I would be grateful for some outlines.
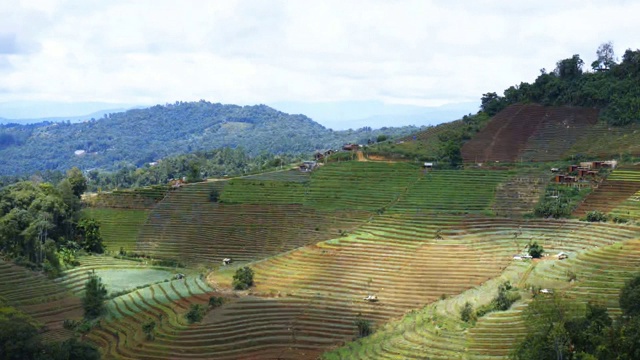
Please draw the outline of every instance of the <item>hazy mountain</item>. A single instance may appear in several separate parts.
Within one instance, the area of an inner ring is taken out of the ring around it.
[[[379,101],[345,101],[343,102],[320,102],[316,103],[306,102],[281,102],[273,103],[269,105],[284,112],[306,115],[324,126],[337,130],[355,129],[365,126],[374,128],[411,125],[421,126],[426,125],[434,125],[460,118],[465,115],[478,112],[479,102],[468,102],[449,104],[437,107],[428,107],[409,105],[386,104]]]

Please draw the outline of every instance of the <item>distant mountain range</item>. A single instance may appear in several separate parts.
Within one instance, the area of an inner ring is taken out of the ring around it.
[[[245,106],[215,104],[204,101],[158,105],[144,109],[134,109],[123,112],[110,113],[103,117],[78,123],[64,122],[47,122],[27,125],[13,124],[0,125],[0,175],[16,175],[48,170],[66,170],[74,166],[86,170],[93,169],[114,170],[124,165],[140,166],[169,156],[224,147],[243,148],[252,156],[264,152],[275,153],[310,153],[316,150],[336,148],[347,142],[361,143],[376,139],[378,135],[399,136],[420,130],[420,128],[412,126],[379,129],[363,128],[355,130],[332,131],[303,115],[290,115],[265,105]]]
[[[378,128],[387,127],[434,125],[460,118],[464,115],[477,112],[479,106],[479,102],[464,102],[432,107],[409,105],[387,104],[380,101],[339,101],[337,102],[278,102],[266,104],[276,109],[291,114],[303,114],[324,126],[336,130],[358,129],[364,127]],[[0,124],[5,123],[31,124],[45,121],[58,122],[64,121],[77,122],[101,118],[106,114],[149,107],[148,105],[120,104],[97,102],[64,103],[50,102],[28,102],[24,101],[0,103]]]

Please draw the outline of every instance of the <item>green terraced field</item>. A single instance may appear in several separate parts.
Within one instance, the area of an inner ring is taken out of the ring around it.
[[[187,268],[152,267],[148,258],[133,261],[104,256],[80,257],[81,266],[68,270],[55,282],[0,261],[0,274],[5,276],[6,284],[0,284],[1,298],[51,326],[51,340],[72,335],[60,327],[63,319],[81,317],[80,297],[89,271],[95,271],[113,292],[128,291],[108,301],[108,313],[99,328],[94,328],[86,337],[101,347],[106,358],[129,359],[314,359],[321,357],[328,359],[504,359],[527,331],[520,315],[530,301],[529,285],[553,288],[580,301],[596,300],[605,303],[614,314],[618,313],[616,295],[622,285],[640,266],[640,254],[637,201],[640,173],[633,167],[618,168],[580,205],[584,208],[597,206],[633,220],[626,224],[590,223],[573,220],[533,219],[521,217],[531,210],[549,180],[548,166],[520,164],[510,169],[423,170],[418,164],[366,161],[329,163],[310,173],[286,170],[226,180],[189,184],[156,196],[153,204],[142,208],[138,193],[117,192],[119,206],[88,207],[83,213],[102,222],[102,233],[109,252],[123,249],[162,259],[179,259]],[[489,313],[472,325],[460,321],[459,311],[467,300],[477,307],[490,301],[499,284],[507,279],[520,288],[523,297],[509,311]],[[189,324],[184,316],[191,304],[207,304],[210,296],[224,296],[226,304],[209,312],[201,323]],[[243,293],[230,289],[234,270],[247,264],[255,270],[255,286]],[[541,261],[519,261],[512,258],[535,240],[551,255]],[[354,321],[358,316],[371,320],[376,331],[371,337],[352,342],[356,333]],[[140,325],[151,318],[157,323],[154,341],[145,340]],[[569,254],[569,260],[557,261],[552,256],[562,251]],[[232,265],[224,268],[220,261],[227,256],[235,259]],[[362,298],[374,293],[380,301],[371,304]],[[567,272],[576,273],[577,281],[567,282]],[[187,274],[186,279],[174,280],[177,271]]]
[[[87,208],[83,210],[83,217],[96,219],[100,224],[101,232],[106,250],[113,252],[119,252],[122,247],[126,251],[135,251],[138,234],[142,226],[148,218],[149,210],[124,209],[106,208]]]

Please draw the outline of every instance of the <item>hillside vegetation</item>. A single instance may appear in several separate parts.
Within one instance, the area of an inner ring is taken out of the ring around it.
[[[98,168],[105,170],[117,170],[125,165],[138,167],[171,156],[194,152],[225,148],[243,148],[249,156],[256,156],[262,153],[279,154],[310,153],[317,150],[335,149],[348,142],[364,143],[383,134],[390,136],[405,135],[418,129],[416,127],[386,128],[375,130],[363,128],[357,130],[331,131],[303,115],[289,115],[264,105],[248,106],[224,105],[200,101],[196,102],[179,102],[106,115],[101,119],[92,119],[82,123],[72,124],[68,122],[34,124],[30,125],[6,124],[0,126],[0,175],[30,174],[37,171],[54,170],[65,171],[75,166],[83,170]]]
[[[537,83],[507,90],[504,97],[485,93],[482,111],[455,121],[394,139],[379,136],[369,146],[330,155],[311,169],[293,168],[296,156],[252,153],[257,150],[220,149],[173,156],[154,166],[127,166],[109,175],[89,171],[89,183],[76,168],[54,186],[37,177],[0,188],[0,276],[0,303],[22,320],[27,316],[47,326],[33,338],[40,341],[88,340],[109,359],[457,359],[632,359],[638,354],[640,283],[640,167],[637,162],[634,102],[628,79],[636,80],[636,52],[628,50],[619,65],[604,46],[592,72],[584,73],[579,56],[560,61],[554,73],[543,72]],[[289,116],[264,107],[230,107],[199,102],[158,107],[85,124],[75,129],[91,132],[94,126],[108,133],[107,123],[118,124],[121,116],[139,116],[140,124],[153,121],[145,116],[189,112],[220,120],[198,136],[246,137],[248,129],[276,129]],[[103,312],[94,320],[87,320],[85,300],[98,276],[104,287]],[[92,181],[105,187],[135,187],[83,195],[80,209],[80,195]],[[98,256],[86,244],[91,235],[107,253]],[[326,149],[335,132],[309,142]],[[302,131],[281,130],[292,142],[301,141]],[[220,174],[226,161],[239,171],[231,176]],[[267,122],[255,120],[250,115],[262,111],[273,116]],[[72,254],[53,273],[46,265]],[[277,153],[281,146],[256,135]],[[167,177],[185,176],[187,181],[167,183]],[[295,124],[315,126],[299,115]],[[193,136],[183,132],[181,141],[188,145]],[[613,162],[582,162],[586,159],[618,161],[613,169]],[[180,135],[180,126],[164,128]],[[599,94],[607,85],[614,95]],[[375,134],[365,129],[350,135]],[[232,118],[217,118],[218,110]]]

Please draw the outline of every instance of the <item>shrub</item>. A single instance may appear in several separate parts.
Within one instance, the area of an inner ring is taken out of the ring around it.
[[[540,258],[542,255],[544,251],[543,247],[536,242],[533,242],[533,244],[531,244],[530,243],[528,252],[530,256],[531,256],[534,258]]]
[[[612,217],[612,221],[619,224],[626,223],[630,220],[616,215]]]
[[[585,220],[589,222],[606,222],[607,220],[607,215],[600,211],[596,210],[587,213],[585,217]]]
[[[218,190],[214,188],[212,188],[209,193],[209,201],[214,202],[218,202],[219,198],[220,198],[220,194]]]
[[[476,315],[472,306],[469,302],[466,302],[460,312],[460,317],[462,321],[466,322],[475,321],[476,317]]]
[[[65,319],[63,322],[63,328],[69,330],[74,330],[81,324],[77,321],[72,319]]]
[[[154,332],[156,325],[155,321],[154,321],[150,319],[143,324],[142,325],[142,331],[145,333],[147,340],[153,340],[155,336],[154,337]]]
[[[625,284],[620,293],[619,300],[619,304],[622,311],[624,315],[629,316],[636,316],[640,315],[640,275],[636,275],[635,277],[626,281]]]
[[[233,277],[233,288],[237,290],[245,290],[252,286],[254,282],[253,279],[254,273],[252,269],[248,267],[245,267],[238,269]]]
[[[96,318],[103,314],[105,310],[104,301],[106,298],[107,292],[106,288],[99,277],[93,272],[89,273],[89,278],[85,284],[85,294],[82,300],[84,310],[85,318],[90,319]]]
[[[360,338],[368,336],[373,333],[373,329],[370,321],[362,318],[359,314],[354,323],[357,329],[357,337]]]
[[[185,317],[189,323],[192,323],[199,322],[203,319],[206,312],[206,310],[204,306],[199,304],[192,304],[190,307],[189,311],[185,314]]]
[[[224,303],[224,299],[223,297],[219,297],[213,296],[209,298],[209,303],[208,303],[210,308],[216,308],[222,306]]]

